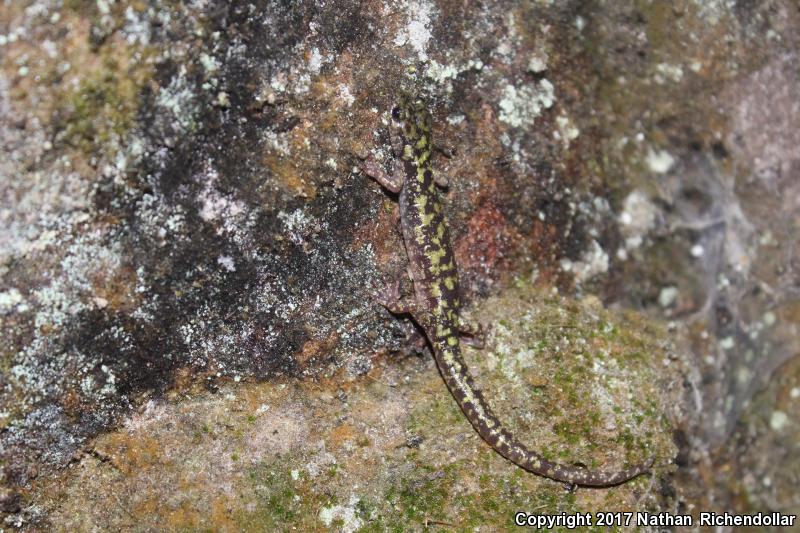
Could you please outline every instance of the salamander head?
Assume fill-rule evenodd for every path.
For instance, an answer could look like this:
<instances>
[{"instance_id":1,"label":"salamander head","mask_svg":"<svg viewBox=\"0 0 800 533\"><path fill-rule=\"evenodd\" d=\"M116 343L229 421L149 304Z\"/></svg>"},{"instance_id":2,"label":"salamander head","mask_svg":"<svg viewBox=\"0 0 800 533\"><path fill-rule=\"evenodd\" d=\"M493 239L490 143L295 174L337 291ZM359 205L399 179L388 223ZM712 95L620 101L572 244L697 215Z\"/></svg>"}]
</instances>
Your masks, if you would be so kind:
<instances>
[{"instance_id":1,"label":"salamander head","mask_svg":"<svg viewBox=\"0 0 800 533\"><path fill-rule=\"evenodd\" d=\"M406 143L412 147L416 145L420 138L424 137L429 139L431 130L431 117L426 105L422 99L403 94L400 98L397 104L392 110L392 117L396 126L401 131ZM403 157L406 158L405 152Z\"/></svg>"}]
</instances>

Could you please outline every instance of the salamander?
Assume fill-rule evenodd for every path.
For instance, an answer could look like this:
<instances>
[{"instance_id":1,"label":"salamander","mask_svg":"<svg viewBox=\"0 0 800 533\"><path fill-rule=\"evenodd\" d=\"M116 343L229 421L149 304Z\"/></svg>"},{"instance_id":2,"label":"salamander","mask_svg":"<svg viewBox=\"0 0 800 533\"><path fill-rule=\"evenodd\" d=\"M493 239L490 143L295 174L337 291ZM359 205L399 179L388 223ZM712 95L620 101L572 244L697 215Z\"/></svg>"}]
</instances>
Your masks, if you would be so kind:
<instances>
[{"instance_id":1,"label":"salamander","mask_svg":"<svg viewBox=\"0 0 800 533\"><path fill-rule=\"evenodd\" d=\"M395 155L392 174L387 173L372 156L361 165L363 170L391 192L399 193L400 222L408 260L408 269L414 286L414 297L402 302L397 284L384 293L382 303L393 313L410 315L423 330L432 349L439 370L450 392L475 431L499 454L529 472L575 486L610 486L622 483L648 471L652 465L653 459L616 471L592 471L576 466L555 463L527 447L502 425L477 387L462 356L460 334L463 330L459 320L460 300L457 268L441 197L431 164L433 147L432 140L431 116L423 101L404 95L392 112L394 134L392 144Z\"/></svg>"}]
</instances>

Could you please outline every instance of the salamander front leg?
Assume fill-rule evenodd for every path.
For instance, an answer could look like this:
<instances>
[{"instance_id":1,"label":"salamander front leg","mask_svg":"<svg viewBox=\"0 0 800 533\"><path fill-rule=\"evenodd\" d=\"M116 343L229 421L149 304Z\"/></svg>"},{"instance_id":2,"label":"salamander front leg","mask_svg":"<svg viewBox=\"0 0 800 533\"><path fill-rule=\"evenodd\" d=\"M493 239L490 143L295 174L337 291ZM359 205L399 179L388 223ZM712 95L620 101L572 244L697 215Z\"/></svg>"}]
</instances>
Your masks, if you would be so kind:
<instances>
[{"instance_id":1,"label":"salamander front leg","mask_svg":"<svg viewBox=\"0 0 800 533\"><path fill-rule=\"evenodd\" d=\"M440 172L434 172L433 174L436 185L443 189L449 188L449 180L446 173ZM442 146L439 144L434 144L434 150L442 155L448 159L453 158L456 154L455 148Z\"/></svg>"},{"instance_id":2,"label":"salamander front leg","mask_svg":"<svg viewBox=\"0 0 800 533\"><path fill-rule=\"evenodd\" d=\"M391 175L386 172L381 165L371 153L359 167L364 173L377 181L381 185L393 193L399 193L402 188L405 177L402 166L397 160L393 160L392 164L393 168L393 172Z\"/></svg>"},{"instance_id":3,"label":"salamander front leg","mask_svg":"<svg viewBox=\"0 0 800 533\"><path fill-rule=\"evenodd\" d=\"M447 176L440 172L433 172L434 181L438 187L445 189L449 188L449 180Z\"/></svg>"}]
</instances>

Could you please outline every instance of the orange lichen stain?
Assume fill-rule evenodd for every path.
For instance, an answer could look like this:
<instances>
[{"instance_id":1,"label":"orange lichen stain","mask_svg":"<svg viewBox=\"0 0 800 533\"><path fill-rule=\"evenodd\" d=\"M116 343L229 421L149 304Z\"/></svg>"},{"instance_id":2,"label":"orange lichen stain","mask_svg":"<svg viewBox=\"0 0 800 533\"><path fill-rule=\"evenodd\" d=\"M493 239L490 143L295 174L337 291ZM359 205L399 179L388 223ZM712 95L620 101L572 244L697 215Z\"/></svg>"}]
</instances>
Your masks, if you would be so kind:
<instances>
[{"instance_id":1,"label":"orange lichen stain","mask_svg":"<svg viewBox=\"0 0 800 533\"><path fill-rule=\"evenodd\" d=\"M353 380L347 369L342 366L331 373L331 374L319 377L314 384L316 391L341 391L348 394L356 390L360 390L364 383L359 380ZM305 386L305 382L301 382L300 387Z\"/></svg>"},{"instance_id":2,"label":"orange lichen stain","mask_svg":"<svg viewBox=\"0 0 800 533\"><path fill-rule=\"evenodd\" d=\"M102 308L107 308L111 311L132 311L141 303L141 299L136 290L137 276L134 268L126 265L115 269L98 268L89 276L91 280L95 305Z\"/></svg>"},{"instance_id":3,"label":"orange lichen stain","mask_svg":"<svg viewBox=\"0 0 800 533\"><path fill-rule=\"evenodd\" d=\"M223 495L218 495L212 501L210 507L210 518L211 520L210 529L214 531L231 532L235 532L240 530L236 523L232 518L231 513L235 503L227 497Z\"/></svg>"},{"instance_id":4,"label":"orange lichen stain","mask_svg":"<svg viewBox=\"0 0 800 533\"><path fill-rule=\"evenodd\" d=\"M356 441L360 434L353 425L345 423L337 426L330 431L328 441L332 449L339 449L343 447L347 441Z\"/></svg>"},{"instance_id":5,"label":"orange lichen stain","mask_svg":"<svg viewBox=\"0 0 800 533\"><path fill-rule=\"evenodd\" d=\"M790 301L776 308L778 317L778 321L782 321L791 324L796 324L800 323L800 302L796 301Z\"/></svg>"},{"instance_id":6,"label":"orange lichen stain","mask_svg":"<svg viewBox=\"0 0 800 533\"><path fill-rule=\"evenodd\" d=\"M289 191L297 196L311 199L315 198L317 191L315 184L308 177L304 175L301 168L294 159L273 152L269 152L263 157L262 162L265 167L270 171L275 182L281 184Z\"/></svg>"},{"instance_id":7,"label":"orange lichen stain","mask_svg":"<svg viewBox=\"0 0 800 533\"><path fill-rule=\"evenodd\" d=\"M145 492L144 496L134 503L131 510L134 517L140 516L145 517L147 521L152 520L152 516L162 516L166 508L164 505L163 499L155 496L149 495Z\"/></svg>"},{"instance_id":8,"label":"orange lichen stain","mask_svg":"<svg viewBox=\"0 0 800 533\"><path fill-rule=\"evenodd\" d=\"M61 404L68 416L75 417L79 415L81 411L81 396L75 389L69 389L63 394L61 400Z\"/></svg>"},{"instance_id":9,"label":"orange lichen stain","mask_svg":"<svg viewBox=\"0 0 800 533\"><path fill-rule=\"evenodd\" d=\"M346 120L347 110L351 103L343 95L343 87L352 87L354 75L352 70L353 56L351 52L344 50L336 57L335 69L331 69L330 73L321 73L316 76L310 88L311 99L320 103L318 111L320 111L318 125L320 131L342 130L344 134L342 118ZM347 128L353 132L354 128Z\"/></svg>"},{"instance_id":10,"label":"orange lichen stain","mask_svg":"<svg viewBox=\"0 0 800 533\"><path fill-rule=\"evenodd\" d=\"M343 126L342 121L344 117L340 106L335 104L321 107L318 111L315 123L318 133L335 133ZM314 93L315 99L321 102L330 102L334 100L335 96L335 85L329 83L327 79L321 79L312 85L312 92Z\"/></svg>"},{"instance_id":11,"label":"orange lichen stain","mask_svg":"<svg viewBox=\"0 0 800 533\"><path fill-rule=\"evenodd\" d=\"M201 524L199 523L201 516L196 508L186 501L182 501L179 507L173 508L167 508L166 513L157 511L157 514L163 516L168 527L167 529L171 531L177 531L196 530Z\"/></svg>"},{"instance_id":12,"label":"orange lichen stain","mask_svg":"<svg viewBox=\"0 0 800 533\"><path fill-rule=\"evenodd\" d=\"M326 338L320 339L310 339L304 343L300 351L294 354L294 358L301 368L306 368L312 362L322 357L328 357L332 349L337 344L339 336L334 332Z\"/></svg>"},{"instance_id":13,"label":"orange lichen stain","mask_svg":"<svg viewBox=\"0 0 800 533\"><path fill-rule=\"evenodd\" d=\"M118 471L127 477L138 475L140 471L159 466L163 466L163 450L160 441L156 438L145 434L111 433L101 438L94 448L104 455L109 457L111 462Z\"/></svg>"},{"instance_id":14,"label":"orange lichen stain","mask_svg":"<svg viewBox=\"0 0 800 533\"><path fill-rule=\"evenodd\" d=\"M231 510L236 506L236 502L232 502L228 496L224 495L215 496L208 507L199 507L194 501L185 495L201 494L207 490L207 485L196 472L189 476L183 475L177 481L173 488L175 494L184 495L183 500L172 502L165 502L163 498L146 497L136 502L133 506L133 515L147 517L147 521L168 524L167 530L174 531L205 529L216 531L238 531L237 527L231 516ZM134 471L134 480L144 474L150 478L166 472L161 466L155 466L149 470L141 469Z\"/></svg>"},{"instance_id":15,"label":"orange lichen stain","mask_svg":"<svg viewBox=\"0 0 800 533\"><path fill-rule=\"evenodd\" d=\"M286 402L293 390L291 386L284 386L295 384L290 380L276 379L268 383L262 383L249 385L240 389L239 398L243 401L244 407L244 412L251 415L257 411L263 406L277 406Z\"/></svg>"},{"instance_id":16,"label":"orange lichen stain","mask_svg":"<svg viewBox=\"0 0 800 533\"><path fill-rule=\"evenodd\" d=\"M200 395L206 390L205 385L208 381L217 379L216 375L217 369L213 368L207 368L200 370L191 366L183 366L177 368L172 371L172 387L167 391L166 396L171 400L177 400L187 396Z\"/></svg>"}]
</instances>

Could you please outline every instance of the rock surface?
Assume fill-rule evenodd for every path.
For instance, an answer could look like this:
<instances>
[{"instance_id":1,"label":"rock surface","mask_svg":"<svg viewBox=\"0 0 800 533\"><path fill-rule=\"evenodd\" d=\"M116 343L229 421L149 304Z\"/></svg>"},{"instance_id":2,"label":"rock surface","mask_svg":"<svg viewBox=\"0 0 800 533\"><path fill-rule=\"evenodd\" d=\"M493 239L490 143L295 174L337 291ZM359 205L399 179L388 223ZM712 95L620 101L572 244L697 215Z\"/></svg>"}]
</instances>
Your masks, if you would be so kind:
<instances>
[{"instance_id":1,"label":"rock surface","mask_svg":"<svg viewBox=\"0 0 800 533\"><path fill-rule=\"evenodd\" d=\"M791 1L571 2L276 2L26 0L0 3L0 408L1 512L6 527L67 530L258 529L266 524L347 530L422 529L426 519L491 531L508 526L513 509L548 511L635 508L695 513L699 510L786 511L798 508L800 401L800 291L796 252L800 221L800 13ZM449 178L447 202L465 298L492 331L487 354L470 358L498 409L550 455L590 466L631 462L651 451L659 458L654 474L614 489L573 493L509 466L471 434L428 359L385 357L415 351L415 328L376 305L371 293L406 270L393 200L357 169L367 154L387 155L387 113L400 92L414 92L429 102L440 149L433 165Z\"/></svg>"},{"instance_id":2,"label":"rock surface","mask_svg":"<svg viewBox=\"0 0 800 533\"><path fill-rule=\"evenodd\" d=\"M213 394L196 385L172 393L170 401L150 401L124 420L119 429L101 436L70 467L67 482L43 489L36 503L41 514L65 530L154 530L273 531L293 526L306 531L327 527L349 531L422 530L425 523L449 524L459 530L512 527L515 510L558 509L567 513L620 509L658 510L669 504L660 493L660 481L674 469L669 464L676 451L669 431L684 392L678 359L665 372L649 367L648 352L674 359L676 354L656 339L665 335L634 316L618 322L594 300L578 303L528 290L512 290L487 301L478 320L504 318L488 338L486 351L470 350L466 357L479 382L505 421L553 460L581 462L592 467L620 467L656 455L656 472L612 489L566 492L562 485L526 473L498 456L474 433L443 385L431 358L384 359L364 378L349 382L338 376L317 382L281 379L258 384L228 382ZM568 351L575 355L566 362L561 354Z\"/></svg>"}]
</instances>

